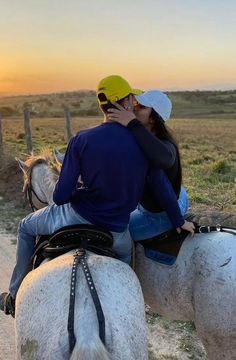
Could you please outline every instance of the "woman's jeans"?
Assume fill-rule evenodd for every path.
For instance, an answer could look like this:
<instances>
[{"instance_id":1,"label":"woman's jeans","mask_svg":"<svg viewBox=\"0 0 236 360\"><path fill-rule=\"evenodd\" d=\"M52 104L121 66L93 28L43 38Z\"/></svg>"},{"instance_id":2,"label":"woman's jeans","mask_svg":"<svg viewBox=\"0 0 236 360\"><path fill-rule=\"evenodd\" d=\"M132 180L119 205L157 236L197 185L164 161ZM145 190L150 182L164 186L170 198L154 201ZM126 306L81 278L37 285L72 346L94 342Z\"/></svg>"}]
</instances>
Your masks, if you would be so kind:
<instances>
[{"instance_id":1,"label":"woman's jeans","mask_svg":"<svg viewBox=\"0 0 236 360\"><path fill-rule=\"evenodd\" d=\"M48 235L53 233L64 226L80 224L91 224L77 213L71 206L70 204L66 204L59 206L53 204L28 215L20 223L18 231L18 237L16 253L16 263L10 283L9 292L14 299L23 279L30 270L31 260L34 250L36 237L39 235ZM113 248L117 255L118 259L129 264L131 260L131 255L132 243L128 227L124 232L120 233L115 232L111 232L113 236Z\"/></svg>"},{"instance_id":2,"label":"woman's jeans","mask_svg":"<svg viewBox=\"0 0 236 360\"><path fill-rule=\"evenodd\" d=\"M169 230L173 227L169 218L166 212L153 213L148 211L139 205L137 209L131 213L129 228L131 236L134 241L138 241L150 238ZM188 196L186 190L182 186L178 202L181 213L183 216L187 212L189 205Z\"/></svg>"}]
</instances>

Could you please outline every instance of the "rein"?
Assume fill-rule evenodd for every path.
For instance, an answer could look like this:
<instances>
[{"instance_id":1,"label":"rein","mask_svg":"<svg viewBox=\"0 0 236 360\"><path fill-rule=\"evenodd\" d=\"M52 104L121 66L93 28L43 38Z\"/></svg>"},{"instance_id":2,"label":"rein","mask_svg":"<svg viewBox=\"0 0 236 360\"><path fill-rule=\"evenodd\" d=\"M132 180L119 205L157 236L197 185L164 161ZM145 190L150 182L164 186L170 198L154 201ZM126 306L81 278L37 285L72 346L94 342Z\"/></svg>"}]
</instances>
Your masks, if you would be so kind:
<instances>
[{"instance_id":1,"label":"rein","mask_svg":"<svg viewBox=\"0 0 236 360\"><path fill-rule=\"evenodd\" d=\"M28 182L26 184L24 192L28 197L28 198L30 205L32 211L34 212L40 209L34 205L32 198L32 194L34 195L39 202L45 205L48 205L48 202L46 202L42 201L36 193L34 189L33 188L32 183L32 179L31 175L32 171L30 171L28 175Z\"/></svg>"},{"instance_id":2,"label":"rein","mask_svg":"<svg viewBox=\"0 0 236 360\"><path fill-rule=\"evenodd\" d=\"M27 184L25 190L28 196L28 201L29 199L30 206L33 212L37 211L38 210L40 209L36 207L33 202L32 197L32 192L33 194L37 199L37 200L43 204L48 205L48 203L41 200L36 193L33 188L31 184Z\"/></svg>"}]
</instances>

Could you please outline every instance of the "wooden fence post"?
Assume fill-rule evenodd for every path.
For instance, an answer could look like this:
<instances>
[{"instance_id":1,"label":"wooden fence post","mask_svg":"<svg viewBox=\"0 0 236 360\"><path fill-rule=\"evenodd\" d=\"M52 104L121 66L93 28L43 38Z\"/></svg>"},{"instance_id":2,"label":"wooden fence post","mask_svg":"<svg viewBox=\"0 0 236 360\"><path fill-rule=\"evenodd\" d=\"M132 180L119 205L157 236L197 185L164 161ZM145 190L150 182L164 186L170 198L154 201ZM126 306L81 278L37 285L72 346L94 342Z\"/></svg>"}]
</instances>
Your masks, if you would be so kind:
<instances>
[{"instance_id":1,"label":"wooden fence post","mask_svg":"<svg viewBox=\"0 0 236 360\"><path fill-rule=\"evenodd\" d=\"M65 107L64 110L66 122L67 139L68 143L73 136L71 128L71 115L70 111L68 107Z\"/></svg>"},{"instance_id":2,"label":"wooden fence post","mask_svg":"<svg viewBox=\"0 0 236 360\"><path fill-rule=\"evenodd\" d=\"M25 136L27 148L28 152L31 153L33 152L32 135L30 119L30 110L27 108L25 108L24 111L24 122Z\"/></svg>"},{"instance_id":3,"label":"wooden fence post","mask_svg":"<svg viewBox=\"0 0 236 360\"><path fill-rule=\"evenodd\" d=\"M0 157L4 154L3 141L3 134L2 121L2 117L0 113Z\"/></svg>"}]
</instances>

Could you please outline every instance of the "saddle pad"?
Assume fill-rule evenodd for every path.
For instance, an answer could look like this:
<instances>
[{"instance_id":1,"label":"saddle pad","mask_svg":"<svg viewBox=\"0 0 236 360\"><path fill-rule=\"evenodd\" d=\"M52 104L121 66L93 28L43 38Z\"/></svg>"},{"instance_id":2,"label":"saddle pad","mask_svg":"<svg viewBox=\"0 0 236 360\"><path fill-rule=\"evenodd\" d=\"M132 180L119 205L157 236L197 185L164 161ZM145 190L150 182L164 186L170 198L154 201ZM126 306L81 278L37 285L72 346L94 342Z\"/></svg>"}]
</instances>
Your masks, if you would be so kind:
<instances>
[{"instance_id":1,"label":"saddle pad","mask_svg":"<svg viewBox=\"0 0 236 360\"><path fill-rule=\"evenodd\" d=\"M146 248L144 249L145 253L145 256L150 259L154 261L162 264L169 265L169 266L174 264L177 258L174 256L154 250L150 248Z\"/></svg>"},{"instance_id":2,"label":"saddle pad","mask_svg":"<svg viewBox=\"0 0 236 360\"><path fill-rule=\"evenodd\" d=\"M169 265L169 266L174 264L177 258L180 249L182 244L185 239L189 234L189 233L183 229L179 235L175 229L172 229L168 231L154 237L140 241L139 242L144 248L145 256L152 260L162 264Z\"/></svg>"}]
</instances>

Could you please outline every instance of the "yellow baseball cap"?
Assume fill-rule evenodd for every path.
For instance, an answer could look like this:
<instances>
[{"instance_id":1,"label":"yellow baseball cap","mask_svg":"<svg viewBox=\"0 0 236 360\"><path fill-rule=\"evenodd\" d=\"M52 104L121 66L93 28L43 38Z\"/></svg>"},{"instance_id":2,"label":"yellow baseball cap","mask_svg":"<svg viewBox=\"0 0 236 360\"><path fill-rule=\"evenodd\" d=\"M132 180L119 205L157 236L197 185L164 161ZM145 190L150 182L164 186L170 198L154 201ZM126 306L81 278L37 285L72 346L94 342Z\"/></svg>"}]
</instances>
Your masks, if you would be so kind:
<instances>
[{"instance_id":1,"label":"yellow baseball cap","mask_svg":"<svg viewBox=\"0 0 236 360\"><path fill-rule=\"evenodd\" d=\"M138 89L133 89L125 79L120 76L116 75L112 75L107 77L106 77L99 82L97 90L97 98L100 105L103 105L108 103L108 101L113 102L120 100L124 98L130 94L139 95L140 95L144 92Z\"/></svg>"}]
</instances>

